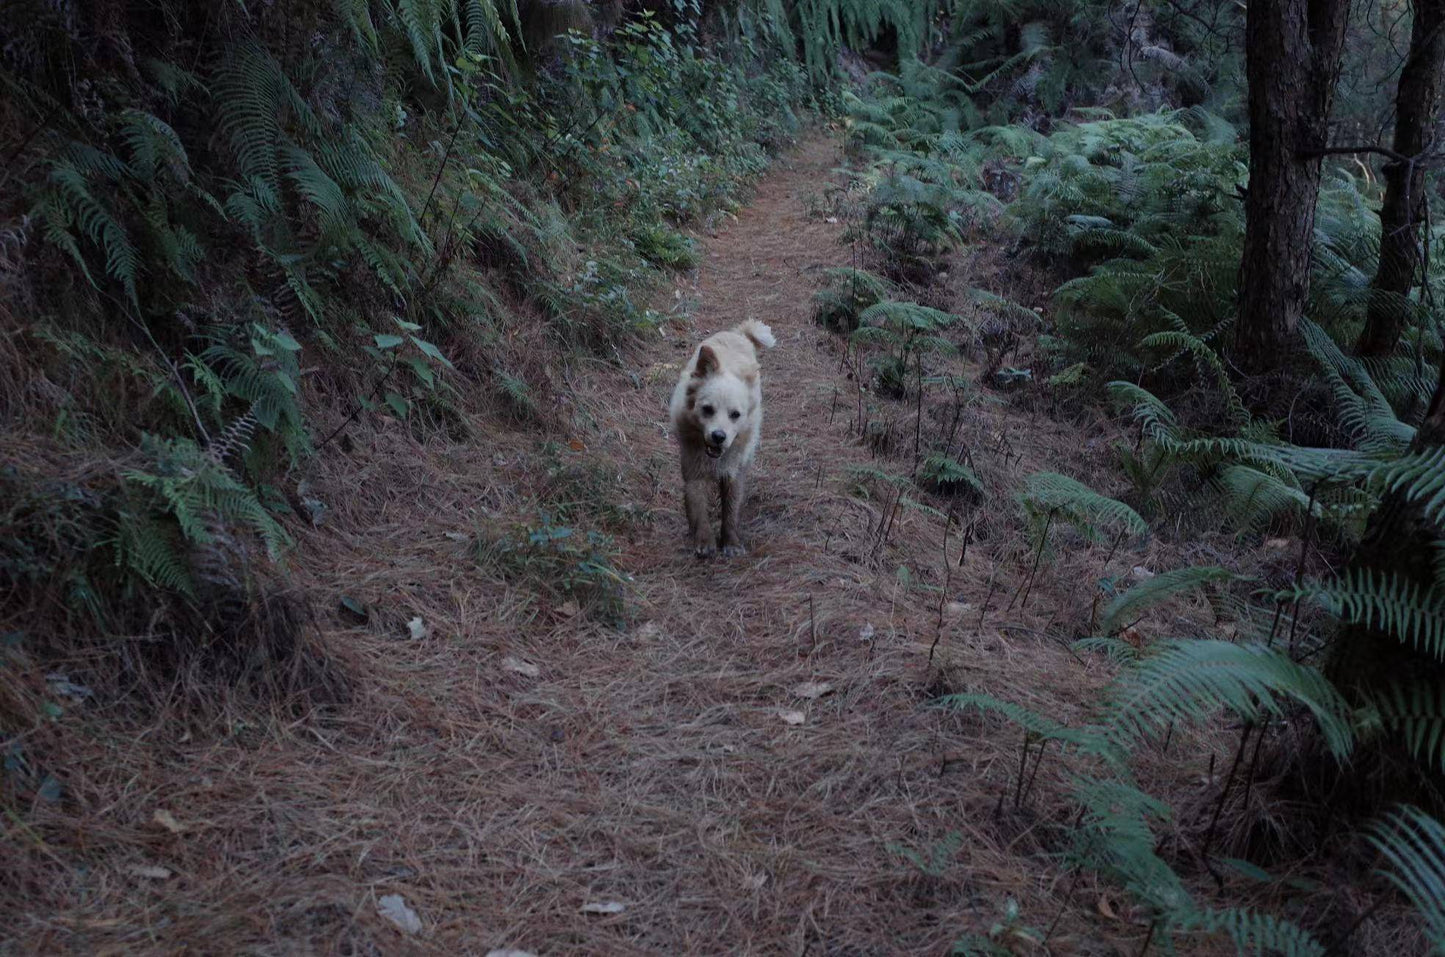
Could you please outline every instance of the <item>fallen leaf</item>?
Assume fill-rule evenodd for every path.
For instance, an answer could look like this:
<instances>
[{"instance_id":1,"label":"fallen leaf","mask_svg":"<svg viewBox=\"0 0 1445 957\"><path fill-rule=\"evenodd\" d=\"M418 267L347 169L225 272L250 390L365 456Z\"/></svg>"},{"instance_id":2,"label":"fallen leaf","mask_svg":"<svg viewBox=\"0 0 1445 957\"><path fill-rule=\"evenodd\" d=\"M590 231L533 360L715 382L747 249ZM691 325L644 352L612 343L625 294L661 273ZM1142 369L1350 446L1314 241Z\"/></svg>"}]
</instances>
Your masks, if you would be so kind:
<instances>
[{"instance_id":1,"label":"fallen leaf","mask_svg":"<svg viewBox=\"0 0 1445 957\"><path fill-rule=\"evenodd\" d=\"M558 613L566 617L575 617L579 612L579 606L575 601L569 600L557 608Z\"/></svg>"},{"instance_id":2,"label":"fallen leaf","mask_svg":"<svg viewBox=\"0 0 1445 957\"><path fill-rule=\"evenodd\" d=\"M182 833L186 830L186 826L181 823L174 817L172 813L164 809L157 809L153 814L153 822L173 834L178 834Z\"/></svg>"},{"instance_id":3,"label":"fallen leaf","mask_svg":"<svg viewBox=\"0 0 1445 957\"><path fill-rule=\"evenodd\" d=\"M54 694L76 700L81 700L92 695L92 690L87 686L72 682L62 673L50 673L45 676L51 690Z\"/></svg>"},{"instance_id":4,"label":"fallen leaf","mask_svg":"<svg viewBox=\"0 0 1445 957\"><path fill-rule=\"evenodd\" d=\"M419 640L425 638L428 633L428 629L421 617L415 617L409 620L407 624L410 636L414 640Z\"/></svg>"},{"instance_id":5,"label":"fallen leaf","mask_svg":"<svg viewBox=\"0 0 1445 957\"><path fill-rule=\"evenodd\" d=\"M361 621L365 621L368 615L362 603L356 599L350 596L342 596L340 600L340 606L342 610L351 614Z\"/></svg>"},{"instance_id":6,"label":"fallen leaf","mask_svg":"<svg viewBox=\"0 0 1445 957\"><path fill-rule=\"evenodd\" d=\"M47 774L37 791L37 796L46 802L53 803L60 801L64 792L63 786L59 780L52 775Z\"/></svg>"},{"instance_id":7,"label":"fallen leaf","mask_svg":"<svg viewBox=\"0 0 1445 957\"><path fill-rule=\"evenodd\" d=\"M173 872L167 868L154 865L132 865L127 869L130 874L140 878L154 880L165 880L173 876Z\"/></svg>"},{"instance_id":8,"label":"fallen leaf","mask_svg":"<svg viewBox=\"0 0 1445 957\"><path fill-rule=\"evenodd\" d=\"M532 678L537 678L540 674L540 668L534 664L512 657L508 657L503 660L503 667L510 671Z\"/></svg>"},{"instance_id":9,"label":"fallen leaf","mask_svg":"<svg viewBox=\"0 0 1445 957\"><path fill-rule=\"evenodd\" d=\"M418 934L423 928L421 920L414 910L407 905L402 896L393 894L381 897L378 902L377 909L379 915L390 922L403 932L409 934Z\"/></svg>"},{"instance_id":10,"label":"fallen leaf","mask_svg":"<svg viewBox=\"0 0 1445 957\"><path fill-rule=\"evenodd\" d=\"M581 452L585 450L586 446L584 442L578 439L574 439L568 442L570 450Z\"/></svg>"},{"instance_id":11,"label":"fallen leaf","mask_svg":"<svg viewBox=\"0 0 1445 957\"><path fill-rule=\"evenodd\" d=\"M794 688L793 693L798 697L810 700L819 698L833 691L833 686L827 682L805 682Z\"/></svg>"},{"instance_id":12,"label":"fallen leaf","mask_svg":"<svg viewBox=\"0 0 1445 957\"><path fill-rule=\"evenodd\" d=\"M602 902L587 903L581 906L580 912L585 914L604 915L609 915L622 913L626 909L624 904L614 901Z\"/></svg>"},{"instance_id":13,"label":"fallen leaf","mask_svg":"<svg viewBox=\"0 0 1445 957\"><path fill-rule=\"evenodd\" d=\"M800 725L804 723L806 718L803 712L783 709L779 711L778 715L783 722L789 725Z\"/></svg>"},{"instance_id":14,"label":"fallen leaf","mask_svg":"<svg viewBox=\"0 0 1445 957\"><path fill-rule=\"evenodd\" d=\"M661 632L660 626L655 622L650 621L642 625L637 631L636 638L643 640L651 640L659 636Z\"/></svg>"},{"instance_id":15,"label":"fallen leaf","mask_svg":"<svg viewBox=\"0 0 1445 957\"><path fill-rule=\"evenodd\" d=\"M1119 920L1118 916L1107 897L1101 895L1097 904L1098 912L1107 919L1114 920Z\"/></svg>"},{"instance_id":16,"label":"fallen leaf","mask_svg":"<svg viewBox=\"0 0 1445 957\"><path fill-rule=\"evenodd\" d=\"M459 543L466 543L470 541L470 536L463 533L451 531L444 532L446 538Z\"/></svg>"}]
</instances>

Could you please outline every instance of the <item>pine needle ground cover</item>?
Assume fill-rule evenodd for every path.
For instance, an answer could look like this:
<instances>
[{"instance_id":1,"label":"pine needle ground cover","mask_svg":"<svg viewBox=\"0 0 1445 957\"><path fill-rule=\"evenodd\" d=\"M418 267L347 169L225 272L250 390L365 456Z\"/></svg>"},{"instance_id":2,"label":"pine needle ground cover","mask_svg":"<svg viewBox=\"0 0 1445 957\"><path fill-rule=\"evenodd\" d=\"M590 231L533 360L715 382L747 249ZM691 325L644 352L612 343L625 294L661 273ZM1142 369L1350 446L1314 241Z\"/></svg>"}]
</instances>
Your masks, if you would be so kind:
<instances>
[{"instance_id":1,"label":"pine needle ground cover","mask_svg":"<svg viewBox=\"0 0 1445 957\"><path fill-rule=\"evenodd\" d=\"M1341 159L1322 178L1297 366L1277 381L1241 372L1232 353L1248 156L1241 134L1240 14L1167 5L765 2L711 6L385 2L263 8L111 5L104 16L36 2L5 56L6 216L0 238L6 333L0 340L0 757L5 945L22 952L225 950L433 952L1420 953L1441 940L1439 434L1428 412L1441 349L1433 313L1439 256L1407 295L1375 291L1382 171ZM661 399L699 336L754 316L777 329L747 562L707 565L687 558ZM1347 43L1339 112L1346 125L1381 112L1371 84L1405 20ZM1356 357L1360 326L1382 310L1400 319L1398 350Z\"/></svg>"}]
</instances>

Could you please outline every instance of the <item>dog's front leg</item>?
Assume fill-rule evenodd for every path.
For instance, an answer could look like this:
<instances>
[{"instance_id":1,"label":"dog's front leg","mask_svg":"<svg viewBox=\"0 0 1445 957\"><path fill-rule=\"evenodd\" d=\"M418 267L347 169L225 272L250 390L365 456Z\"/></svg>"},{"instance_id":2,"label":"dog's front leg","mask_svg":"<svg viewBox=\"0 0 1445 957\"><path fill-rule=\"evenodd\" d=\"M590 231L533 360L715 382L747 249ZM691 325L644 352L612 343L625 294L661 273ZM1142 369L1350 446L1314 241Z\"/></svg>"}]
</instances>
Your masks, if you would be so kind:
<instances>
[{"instance_id":1,"label":"dog's front leg","mask_svg":"<svg viewBox=\"0 0 1445 957\"><path fill-rule=\"evenodd\" d=\"M704 478L685 481L685 503L690 532L695 546L695 552L699 558L709 558L716 552L708 513L710 482Z\"/></svg>"},{"instance_id":2,"label":"dog's front leg","mask_svg":"<svg viewBox=\"0 0 1445 957\"><path fill-rule=\"evenodd\" d=\"M723 555L727 557L739 556L746 552L738 534L738 525L745 492L744 477L741 473L720 479L721 515L721 543Z\"/></svg>"}]
</instances>

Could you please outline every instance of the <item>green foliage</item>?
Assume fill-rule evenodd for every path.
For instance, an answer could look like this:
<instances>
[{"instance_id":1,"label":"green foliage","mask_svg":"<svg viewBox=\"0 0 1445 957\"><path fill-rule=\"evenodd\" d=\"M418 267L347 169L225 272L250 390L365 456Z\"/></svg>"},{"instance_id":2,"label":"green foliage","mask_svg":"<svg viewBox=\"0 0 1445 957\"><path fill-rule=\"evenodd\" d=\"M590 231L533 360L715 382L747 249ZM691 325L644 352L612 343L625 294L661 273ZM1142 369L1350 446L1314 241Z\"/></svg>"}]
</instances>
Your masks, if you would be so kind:
<instances>
[{"instance_id":1,"label":"green foliage","mask_svg":"<svg viewBox=\"0 0 1445 957\"><path fill-rule=\"evenodd\" d=\"M1231 571L1215 566L1195 566L1171 570L1157 575L1116 596L1100 617L1098 628L1099 634L1111 634L1126 626L1147 609L1180 594L1212 582L1228 582L1238 577Z\"/></svg>"},{"instance_id":2,"label":"green foliage","mask_svg":"<svg viewBox=\"0 0 1445 957\"><path fill-rule=\"evenodd\" d=\"M1225 708L1249 722L1284 713L1286 700L1305 706L1319 726L1332 753L1342 760L1354 742L1344 698L1317 669L1293 662L1286 652L1257 645L1234 644L1226 641L1188 640L1159 642L1130 666L1109 706L1108 734L1122 743L1161 736L1171 724L1197 723Z\"/></svg>"},{"instance_id":3,"label":"green foliage","mask_svg":"<svg viewBox=\"0 0 1445 957\"><path fill-rule=\"evenodd\" d=\"M1258 721L1302 710L1319 724L1335 758L1345 762L1357 742L1355 722L1342 697L1315 667L1294 663L1283 650L1217 641L1162 641L1125 666L1091 724L1072 728L1025 708L984 695L952 695L939 700L943 706L997 713L1024 729L1030 741L1049 741L1104 759L1110 774L1075 777L1069 794L1078 809L1062 858L1067 866L1095 871L1121 886L1151 911L1165 935L1223 935L1243 953L1321 954L1324 950L1306 931L1273 915L1240 909L1216 909L1198 904L1175 869L1161 856L1155 828L1171 816L1168 805L1135 785L1127 769L1127 758L1145 739L1158 738L1170 727L1207 721L1224 708L1243 720ZM1437 945L1442 926L1438 904L1445 866L1445 828L1416 809L1405 809L1377 825L1371 837L1392 866L1389 875L1424 918Z\"/></svg>"},{"instance_id":4,"label":"green foliage","mask_svg":"<svg viewBox=\"0 0 1445 957\"><path fill-rule=\"evenodd\" d=\"M954 343L942 334L958 319L953 314L908 302L882 301L866 308L858 315L858 325L851 335L851 341L859 347L881 349L883 354L877 364L879 391L887 396L901 397L907 394L909 380L921 376L921 367L910 373L910 368L930 354L950 354L956 351Z\"/></svg>"},{"instance_id":5,"label":"green foliage","mask_svg":"<svg viewBox=\"0 0 1445 957\"><path fill-rule=\"evenodd\" d=\"M540 592L560 602L572 600L580 608L607 624L620 625L625 621L630 577L616 568L618 551L611 537L596 531L582 531L569 526L556 524L544 513L540 524L499 540L482 543L477 558L484 566L498 569L510 580L525 581Z\"/></svg>"},{"instance_id":6,"label":"green foliage","mask_svg":"<svg viewBox=\"0 0 1445 957\"><path fill-rule=\"evenodd\" d=\"M1357 720L1367 729L1373 721L1378 721L1380 729L1399 742L1408 754L1423 765L1445 771L1445 687L1428 681L1413 681L1403 677L1400 683L1388 685L1370 696L1368 704Z\"/></svg>"},{"instance_id":7,"label":"green foliage","mask_svg":"<svg viewBox=\"0 0 1445 957\"><path fill-rule=\"evenodd\" d=\"M697 266L698 258L694 242L689 238L677 232L658 225L638 229L632 237L636 251L645 260L654 265L675 270L685 270Z\"/></svg>"},{"instance_id":8,"label":"green foliage","mask_svg":"<svg viewBox=\"0 0 1445 957\"><path fill-rule=\"evenodd\" d=\"M1148 534L1148 525L1136 511L1122 502L1102 495L1073 479L1056 473L1040 472L1029 476L1019 496L1031 526L1039 531L1052 521L1068 523L1089 541L1103 541L1111 534L1138 536Z\"/></svg>"},{"instance_id":9,"label":"green foliage","mask_svg":"<svg viewBox=\"0 0 1445 957\"><path fill-rule=\"evenodd\" d=\"M932 452L923 458L919 465L917 479L938 493L948 495L968 494L982 495L984 491L982 483L974 471L952 457L939 452Z\"/></svg>"},{"instance_id":10,"label":"green foliage","mask_svg":"<svg viewBox=\"0 0 1445 957\"><path fill-rule=\"evenodd\" d=\"M835 332L850 333L859 327L863 313L874 306L893 297L893 286L889 281L866 270L850 268L832 268L825 271L828 284L813 295L814 318L819 324Z\"/></svg>"},{"instance_id":11,"label":"green foliage","mask_svg":"<svg viewBox=\"0 0 1445 957\"><path fill-rule=\"evenodd\" d=\"M1414 806L1402 806L1377 823L1368 835L1370 840L1390 865L1386 875L1400 890L1423 919L1432 953L1445 953L1445 825Z\"/></svg>"},{"instance_id":12,"label":"green foliage","mask_svg":"<svg viewBox=\"0 0 1445 957\"><path fill-rule=\"evenodd\" d=\"M240 483L220 460L219 449L239 443L249 426L242 420L222 437L216 450L203 450L188 440L144 436L141 449L148 462L125 473L125 481L131 492L129 506L121 512L114 545L119 563L153 586L195 596L197 589L188 548L216 548L228 544L227 527L238 525L251 530L264 545L271 559L279 559L291 540L259 500L254 490Z\"/></svg>"},{"instance_id":13,"label":"green foliage","mask_svg":"<svg viewBox=\"0 0 1445 957\"><path fill-rule=\"evenodd\" d=\"M6 187L32 219L34 241L13 291L35 320L29 336L46 377L65 393L59 422L36 424L37 441L66 443L70 452L128 463L81 494L56 495L30 475L16 478L25 508L4 551L30 588L51 574L74 580L75 607L100 619L171 593L203 592L201 578L244 571L248 541L279 559L286 497L275 486L352 412L400 418L416 433L467 434L461 407L474 396L495 395L508 416L536 418L544 408L520 369L543 365L517 348L588 349L612 358L627 338L655 330L661 316L641 306L639 294L662 269L690 269L697 253L680 226L733 205L736 188L790 140L808 94L805 71L786 44L788 10L778 3L728 12L722 32L702 29L700 5L681 2L665 17L636 13L609 29L547 47L558 64L540 71L519 43L524 12L506 0L339 0L286 13L239 3L212 8L165 0L19 23L8 87L25 130L34 130ZM90 561L102 541L119 560L113 570ZM540 337L518 326L540 311L547 325Z\"/></svg>"},{"instance_id":14,"label":"green foliage","mask_svg":"<svg viewBox=\"0 0 1445 957\"><path fill-rule=\"evenodd\" d=\"M1280 597L1288 599L1311 598L1341 620L1385 631L1437 660L1445 660L1445 593L1435 587L1424 588L1417 582L1407 581L1396 575L1365 568L1348 570L1332 580L1306 583Z\"/></svg>"}]
</instances>

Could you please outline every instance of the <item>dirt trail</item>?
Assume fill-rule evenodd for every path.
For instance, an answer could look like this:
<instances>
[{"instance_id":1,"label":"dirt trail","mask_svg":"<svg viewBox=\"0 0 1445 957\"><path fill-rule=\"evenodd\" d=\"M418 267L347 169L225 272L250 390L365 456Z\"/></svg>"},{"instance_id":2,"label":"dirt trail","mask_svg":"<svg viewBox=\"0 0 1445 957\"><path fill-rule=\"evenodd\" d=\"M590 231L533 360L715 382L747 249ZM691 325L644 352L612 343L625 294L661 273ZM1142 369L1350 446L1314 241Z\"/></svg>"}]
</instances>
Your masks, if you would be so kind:
<instances>
[{"instance_id":1,"label":"dirt trail","mask_svg":"<svg viewBox=\"0 0 1445 957\"><path fill-rule=\"evenodd\" d=\"M1040 859L1035 815L992 813L1014 770L1017 738L926 706L939 691L986 690L1069 717L1100 677L1053 642L1051 607L1087 609L1086 575L1053 571L1026 612L980 614L986 599L1002 610L1018 580L1007 535L973 547L945 581L943 521L922 511L901 509L885 546L875 544L883 506L853 494L847 467L873 461L849 430L859 400L839 362L840 343L811 322L809 301L825 267L848 262L839 225L807 213L840 161L836 141L818 134L773 167L735 221L704 242L702 266L681 292L695 301L696 330L676 330L646 349L634 380L610 370L575 374L575 417L598 424L574 459L606 469L608 489L646 515L620 560L634 578L632 624L619 632L482 570L463 541L482 523L516 518L546 480L530 434L434 448L384 424L326 463L315 485L334 512L298 557L297 579L322 603L353 594L378 610L369 626L328 625L328 641L360 675L355 702L295 719L191 736L182 719L161 714L139 748L96 725L96 759L74 771L71 789L95 823L73 849L90 863L83 873L33 852L48 911L19 931L38 949L389 953L481 953L511 946L539 954L942 953L966 931L986 929L1016 896L1029 924L1048 925L1062 895ZM780 345L764 356L765 432L743 520L750 553L740 560L696 562L687 543L664 405L679 363L700 336L752 315L771 323ZM999 484L1030 468L1063 468L1088 437L987 404L969 418L984 472ZM395 893L421 917L422 932L406 937L376 913L379 899ZM186 826L180 835L154 824L159 807ZM1008 433L1008 452L988 458L982 446ZM411 616L427 623L424 638L403 640ZM134 877L161 865L170 879ZM1053 943L1074 935L1067 916Z\"/></svg>"},{"instance_id":2,"label":"dirt trail","mask_svg":"<svg viewBox=\"0 0 1445 957\"><path fill-rule=\"evenodd\" d=\"M942 952L965 931L993 923L1010 895L1034 897L1007 846L1023 828L987 819L1012 753L959 739L957 721L925 705L940 690L989 690L1029 702L1040 690L1022 683L1055 668L1061 686L1077 680L1077 663L1054 647L1014 647L972 620L987 593L1003 606L1009 592L987 585L993 563L979 553L949 581L949 607L933 665L928 652L939 632L939 599L909 592L894 572L901 563L942 585L943 522L904 509L881 549L875 535L886 506L851 495L850 466L878 465L851 432L858 395L840 363L841 343L811 320L811 300L826 267L850 264L840 225L808 211L842 161L836 140L817 134L765 176L737 220L703 243L704 256L691 290L697 328L665 348L647 387L624 403L619 455L645 464L655 521L628 555L644 624L608 651L616 671L580 695L595 718L571 740L578 771L595 775L597 785L568 810L563 830L577 835L605 825L608 836L594 852L612 871L558 875L574 889L556 901L615 899L630 905L617 919L572 921L568 931L585 951L820 953ZM680 365L700 337L752 316L769 322L780 344L763 355L766 422L743 522L750 553L741 560L698 562L690 555L664 404ZM931 858L951 837L960 846L937 875L925 875L899 848ZM996 423L990 416L972 424L981 433ZM567 938L537 941L543 952Z\"/></svg>"}]
</instances>

